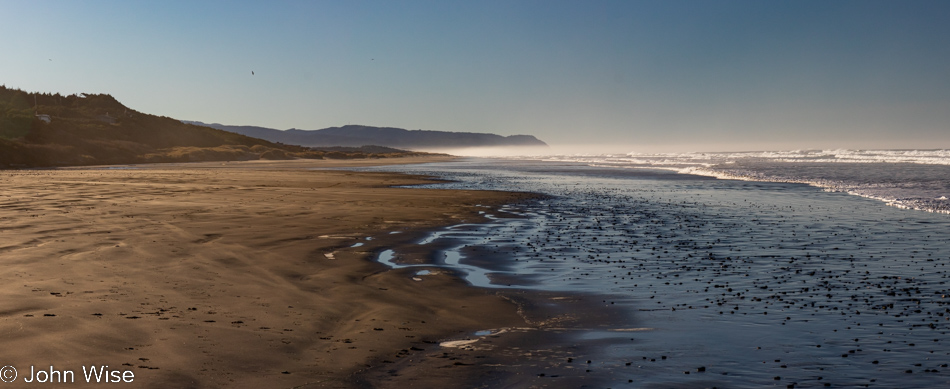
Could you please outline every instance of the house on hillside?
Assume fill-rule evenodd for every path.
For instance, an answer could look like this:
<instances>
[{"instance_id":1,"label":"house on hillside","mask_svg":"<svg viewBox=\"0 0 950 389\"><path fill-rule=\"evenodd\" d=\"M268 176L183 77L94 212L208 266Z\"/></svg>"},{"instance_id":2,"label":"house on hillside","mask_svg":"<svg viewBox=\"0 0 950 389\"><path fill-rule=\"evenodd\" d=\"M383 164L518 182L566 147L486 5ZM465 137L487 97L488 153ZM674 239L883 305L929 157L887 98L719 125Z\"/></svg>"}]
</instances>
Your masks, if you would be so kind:
<instances>
[{"instance_id":1,"label":"house on hillside","mask_svg":"<svg viewBox=\"0 0 950 389\"><path fill-rule=\"evenodd\" d=\"M40 120L47 124L51 123L51 119L50 115L46 114L39 114L38 111L38 107L36 95L34 93L34 112L36 117Z\"/></svg>"}]
</instances>

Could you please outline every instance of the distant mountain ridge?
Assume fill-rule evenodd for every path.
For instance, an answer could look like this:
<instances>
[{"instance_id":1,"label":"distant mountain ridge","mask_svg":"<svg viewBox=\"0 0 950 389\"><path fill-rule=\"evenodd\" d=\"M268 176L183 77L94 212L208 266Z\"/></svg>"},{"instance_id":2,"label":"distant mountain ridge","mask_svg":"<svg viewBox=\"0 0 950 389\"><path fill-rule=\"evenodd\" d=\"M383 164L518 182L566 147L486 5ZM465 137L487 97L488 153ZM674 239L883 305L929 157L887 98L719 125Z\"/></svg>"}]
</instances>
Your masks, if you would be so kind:
<instances>
[{"instance_id":1,"label":"distant mountain ridge","mask_svg":"<svg viewBox=\"0 0 950 389\"><path fill-rule=\"evenodd\" d=\"M209 124L197 121L184 121L185 123L209 127L274 142L311 147L322 147L335 146L356 147L371 145L414 150L486 147L524 147L528 146L547 147L546 143L530 135L518 135L504 136L488 133L452 132L424 130L410 130L388 127L377 127L358 125L348 125L340 127L333 127L317 130L303 130L297 129L281 130L252 126L234 126L215 123Z\"/></svg>"}]
</instances>

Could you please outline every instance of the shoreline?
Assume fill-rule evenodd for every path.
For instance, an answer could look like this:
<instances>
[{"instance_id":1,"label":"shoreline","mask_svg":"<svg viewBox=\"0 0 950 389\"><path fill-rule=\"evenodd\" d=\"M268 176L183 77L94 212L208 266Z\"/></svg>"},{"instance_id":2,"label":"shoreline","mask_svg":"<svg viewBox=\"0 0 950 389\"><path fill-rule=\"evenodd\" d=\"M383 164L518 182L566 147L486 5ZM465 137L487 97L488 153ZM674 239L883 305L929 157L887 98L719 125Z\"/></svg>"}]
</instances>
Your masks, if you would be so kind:
<instances>
[{"instance_id":1,"label":"shoreline","mask_svg":"<svg viewBox=\"0 0 950 389\"><path fill-rule=\"evenodd\" d=\"M408 271L392 270L373 259L384 248L409 244L413 235L463 221L479 220L477 204L497 206L534 197L528 193L392 188L430 182L422 178L398 174L306 169L394 163L390 159L361 161L285 161L136 165L131 170L94 167L2 171L0 218L9 223L3 233L3 291L10 301L0 315L0 341L8 364L28 372L30 366L51 365L63 370L89 364L102 364L134 372L139 387L356 387L372 384L372 371L436 350L440 341L486 328L524 327L524 318L505 293L473 287L448 273L426 276L422 282L414 281ZM449 374L444 384L458 383L458 374ZM432 158L408 158L397 162L418 163Z\"/></svg>"}]
</instances>

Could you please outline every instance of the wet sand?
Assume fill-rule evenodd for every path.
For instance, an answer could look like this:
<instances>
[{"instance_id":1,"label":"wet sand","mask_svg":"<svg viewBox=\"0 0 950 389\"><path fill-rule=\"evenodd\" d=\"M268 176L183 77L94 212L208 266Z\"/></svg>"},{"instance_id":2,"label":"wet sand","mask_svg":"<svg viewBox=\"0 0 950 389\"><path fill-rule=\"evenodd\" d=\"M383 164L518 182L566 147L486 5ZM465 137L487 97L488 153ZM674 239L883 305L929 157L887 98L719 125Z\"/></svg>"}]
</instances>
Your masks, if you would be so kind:
<instances>
[{"instance_id":1,"label":"wet sand","mask_svg":"<svg viewBox=\"0 0 950 389\"><path fill-rule=\"evenodd\" d=\"M483 362L520 351L521 356L497 362L499 369L522 373L519 378L537 377L511 386L684 388L837 387L931 388L948 387L950 358L947 280L950 249L946 235L950 222L945 215L903 210L872 200L798 184L720 180L672 173L639 175L636 169L615 169L614 173L585 165L479 161L385 168L460 180L438 186L459 189L476 187L503 190L527 190L552 196L511 209L523 217L442 229L425 238L428 247L398 248L388 255L400 267L417 268L416 254L433 250L454 267L479 266L491 272L492 285L469 276L474 284L491 288L515 282L524 290L561 291L573 298L590 293L605 293L604 300L591 299L577 307L603 307L593 313L629 312L629 320L614 321L584 313L578 326L540 326L521 332L520 338L542 335L534 342L507 338L512 332L460 340L475 349L491 349ZM455 355L474 352L461 348Z\"/></svg>"},{"instance_id":2,"label":"wet sand","mask_svg":"<svg viewBox=\"0 0 950 389\"><path fill-rule=\"evenodd\" d=\"M38 369L73 370L79 382L83 366L108 365L111 370L132 370L135 387L356 387L380 384L396 375L403 381L452 386L466 377L478 377L487 367L471 361L438 363L438 369L455 373L432 375L423 368L394 373L387 366L438 352L440 341L481 329L530 326L511 299L500 292L470 287L447 271L430 274L416 282L410 269L390 269L371 260L375 252L406 244L426 230L445 225L481 220L477 211L532 196L518 193L394 188L390 186L426 183L422 178L389 173L307 170L312 168L424 161L418 157L396 160L250 162L144 165L128 169L84 168L0 172L0 292L4 297L0 315L0 365L16 366L22 381L33 365Z\"/></svg>"}]
</instances>

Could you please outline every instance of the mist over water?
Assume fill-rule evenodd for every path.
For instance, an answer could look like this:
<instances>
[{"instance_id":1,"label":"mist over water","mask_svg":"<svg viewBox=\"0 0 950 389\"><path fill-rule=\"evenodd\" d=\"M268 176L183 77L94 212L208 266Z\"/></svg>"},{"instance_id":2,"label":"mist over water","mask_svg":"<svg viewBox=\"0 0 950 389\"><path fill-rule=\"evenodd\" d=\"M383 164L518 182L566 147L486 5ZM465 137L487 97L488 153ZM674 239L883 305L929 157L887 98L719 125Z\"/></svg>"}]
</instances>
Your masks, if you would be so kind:
<instances>
[{"instance_id":1,"label":"mist over water","mask_svg":"<svg viewBox=\"0 0 950 389\"><path fill-rule=\"evenodd\" d=\"M547 199L500 210L485 210L494 217L489 223L454 226L434 233L417 244L431 245L436 259L428 266L451 267L470 276L467 281L482 287L532 289L607 295L602 308L629 314L629 324L609 327L595 323L573 335L572 343L594 351L576 357L591 360L586 372L561 363L538 363L536 369L547 378L540 383L556 387L559 379L578 379L599 387L917 387L941 387L950 383L948 268L950 244L945 237L950 221L946 215L888 207L883 202L794 183L719 179L680 172L682 168L702 168L741 163L666 157L667 168L659 169L663 161L636 162L631 155L535 160L499 160L477 159L452 163L373 168L434 175L457 181L435 187L532 191L553 196ZM401 266L399 249L387 250L380 259L393 266ZM763 172L762 163L800 164L772 158L752 165ZM820 165L815 175L827 174L831 166ZM842 165L855 172L848 162L812 162ZM904 166L909 163L876 162Z\"/></svg>"}]
</instances>

